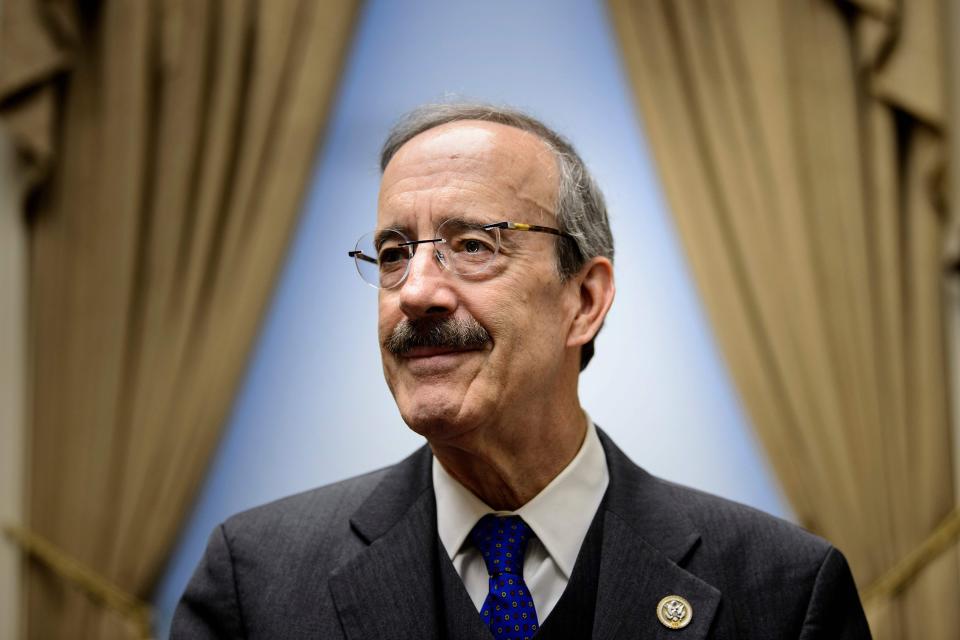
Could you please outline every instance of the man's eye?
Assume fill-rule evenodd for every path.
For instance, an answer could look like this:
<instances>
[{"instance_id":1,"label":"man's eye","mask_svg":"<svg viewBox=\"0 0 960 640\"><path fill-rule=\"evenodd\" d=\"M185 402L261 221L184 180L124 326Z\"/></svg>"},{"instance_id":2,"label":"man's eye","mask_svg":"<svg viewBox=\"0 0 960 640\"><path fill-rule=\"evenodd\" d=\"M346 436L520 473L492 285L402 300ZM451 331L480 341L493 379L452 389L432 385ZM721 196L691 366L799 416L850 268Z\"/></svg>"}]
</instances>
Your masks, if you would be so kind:
<instances>
[{"instance_id":1,"label":"man's eye","mask_svg":"<svg viewBox=\"0 0 960 640\"><path fill-rule=\"evenodd\" d=\"M379 263L383 266L394 264L403 260L406 256L405 252L399 248L387 248L380 251L379 259Z\"/></svg>"},{"instance_id":2,"label":"man's eye","mask_svg":"<svg viewBox=\"0 0 960 640\"><path fill-rule=\"evenodd\" d=\"M465 252L470 253L477 253L483 251L485 247L480 241L476 240L467 240L464 244L463 248Z\"/></svg>"},{"instance_id":3,"label":"man's eye","mask_svg":"<svg viewBox=\"0 0 960 640\"><path fill-rule=\"evenodd\" d=\"M485 254L493 251L493 243L487 242L480 238L458 238L451 242L451 248L458 253L462 254L471 255Z\"/></svg>"}]
</instances>

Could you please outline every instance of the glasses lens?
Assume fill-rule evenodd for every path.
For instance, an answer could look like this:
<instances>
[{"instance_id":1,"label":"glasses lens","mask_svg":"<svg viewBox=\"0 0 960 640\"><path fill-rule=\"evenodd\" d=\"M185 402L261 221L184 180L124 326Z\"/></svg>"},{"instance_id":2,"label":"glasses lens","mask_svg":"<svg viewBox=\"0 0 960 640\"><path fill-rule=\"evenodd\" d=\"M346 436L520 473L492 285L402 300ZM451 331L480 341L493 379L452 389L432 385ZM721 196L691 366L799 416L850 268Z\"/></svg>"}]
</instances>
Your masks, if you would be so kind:
<instances>
[{"instance_id":1,"label":"glasses lens","mask_svg":"<svg viewBox=\"0 0 960 640\"><path fill-rule=\"evenodd\" d=\"M404 277L408 268L411 251L410 246L401 246L408 241L403 235L395 231L386 230L378 232L371 232L361 237L355 246L354 257L358 272L363 280L374 287L383 288L390 288L396 286Z\"/></svg>"},{"instance_id":2,"label":"glasses lens","mask_svg":"<svg viewBox=\"0 0 960 640\"><path fill-rule=\"evenodd\" d=\"M445 222L438 228L437 235L444 241L442 251L445 259L451 269L456 273L463 275L475 274L484 270L490 265L497 254L499 249L499 229L484 229L481 225L458 220L452 219Z\"/></svg>"}]
</instances>

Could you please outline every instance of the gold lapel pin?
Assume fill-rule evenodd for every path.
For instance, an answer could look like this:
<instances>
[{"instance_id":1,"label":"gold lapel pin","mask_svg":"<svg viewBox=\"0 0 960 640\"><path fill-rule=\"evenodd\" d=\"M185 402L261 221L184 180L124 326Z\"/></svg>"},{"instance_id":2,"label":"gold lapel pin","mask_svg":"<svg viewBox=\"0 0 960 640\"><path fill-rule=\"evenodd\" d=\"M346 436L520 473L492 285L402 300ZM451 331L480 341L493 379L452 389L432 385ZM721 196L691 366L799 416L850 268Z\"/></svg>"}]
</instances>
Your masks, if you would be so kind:
<instances>
[{"instance_id":1,"label":"gold lapel pin","mask_svg":"<svg viewBox=\"0 0 960 640\"><path fill-rule=\"evenodd\" d=\"M657 616L660 622L665 626L671 629L680 629L687 626L692 621L693 610L689 602L685 599L677 595L668 595L661 600L657 606Z\"/></svg>"}]
</instances>

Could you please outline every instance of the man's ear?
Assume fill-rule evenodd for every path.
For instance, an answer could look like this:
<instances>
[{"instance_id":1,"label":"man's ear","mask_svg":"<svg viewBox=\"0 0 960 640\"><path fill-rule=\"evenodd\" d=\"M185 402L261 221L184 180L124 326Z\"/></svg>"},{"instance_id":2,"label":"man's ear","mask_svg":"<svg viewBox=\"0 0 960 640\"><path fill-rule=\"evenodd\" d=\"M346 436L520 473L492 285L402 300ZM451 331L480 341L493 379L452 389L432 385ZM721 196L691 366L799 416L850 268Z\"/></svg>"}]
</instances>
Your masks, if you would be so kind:
<instances>
[{"instance_id":1,"label":"man's ear","mask_svg":"<svg viewBox=\"0 0 960 640\"><path fill-rule=\"evenodd\" d=\"M611 262L607 257L597 256L586 262L581 269L573 278L578 285L579 295L579 306L570 328L566 345L568 347L582 346L591 340L598 332L612 304L615 294L613 267Z\"/></svg>"}]
</instances>

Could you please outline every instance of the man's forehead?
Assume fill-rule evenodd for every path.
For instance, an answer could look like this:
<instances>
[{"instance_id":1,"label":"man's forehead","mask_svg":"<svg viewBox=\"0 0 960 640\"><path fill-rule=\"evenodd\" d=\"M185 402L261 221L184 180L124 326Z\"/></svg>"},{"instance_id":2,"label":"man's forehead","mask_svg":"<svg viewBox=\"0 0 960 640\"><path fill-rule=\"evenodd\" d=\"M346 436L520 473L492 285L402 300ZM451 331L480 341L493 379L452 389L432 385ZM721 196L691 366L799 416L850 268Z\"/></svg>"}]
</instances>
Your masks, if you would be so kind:
<instances>
[{"instance_id":1,"label":"man's forehead","mask_svg":"<svg viewBox=\"0 0 960 640\"><path fill-rule=\"evenodd\" d=\"M555 165L553 153L544 141L534 134L515 127L499 123L476 120L460 120L436 126L415 136L400 147L390 163L429 158L481 158L490 155L541 164L541 168Z\"/></svg>"},{"instance_id":2,"label":"man's forehead","mask_svg":"<svg viewBox=\"0 0 960 640\"><path fill-rule=\"evenodd\" d=\"M378 218L382 225L393 213L406 212L424 205L426 193L431 207L438 207L446 215L466 215L472 209L458 210L458 206L470 205L462 196L468 193L479 201L513 200L525 210L538 209L552 215L556 196L558 175L555 156L547 144L534 134L499 123L465 120L438 126L413 137L398 150L385 169L381 183Z\"/></svg>"}]
</instances>

